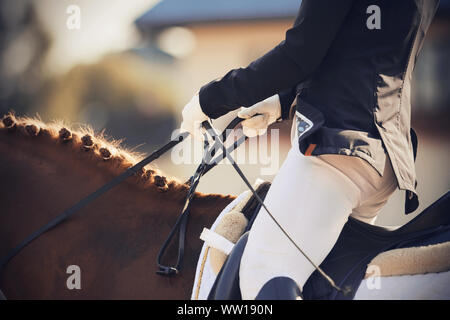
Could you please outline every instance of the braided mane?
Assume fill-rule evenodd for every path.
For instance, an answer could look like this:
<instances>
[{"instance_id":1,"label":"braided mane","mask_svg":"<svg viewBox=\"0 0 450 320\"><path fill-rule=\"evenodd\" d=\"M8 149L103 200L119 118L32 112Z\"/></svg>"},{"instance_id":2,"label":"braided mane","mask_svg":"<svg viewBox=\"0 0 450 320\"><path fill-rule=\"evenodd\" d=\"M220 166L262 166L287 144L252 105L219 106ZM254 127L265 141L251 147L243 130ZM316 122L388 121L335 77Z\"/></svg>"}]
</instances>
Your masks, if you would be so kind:
<instances>
[{"instance_id":1,"label":"braided mane","mask_svg":"<svg viewBox=\"0 0 450 320\"><path fill-rule=\"evenodd\" d=\"M39 117L17 117L14 112L10 112L1 118L0 125L0 132L6 130L11 134L26 136L31 138L36 137L41 137L55 144L55 147L65 145L74 155L81 152L89 154L91 159L104 162L105 166L111 170L114 174L119 174L143 159L143 154L125 148L122 144L123 140L115 140L106 136L103 131L96 134L90 126L84 125L80 125L76 126L67 124L62 121L54 121L47 123L43 122ZM146 186L149 185L156 186L160 192L165 192L172 188L178 189L187 187L174 178L164 176L160 171L155 168L146 166L138 174L138 181Z\"/></svg>"}]
</instances>

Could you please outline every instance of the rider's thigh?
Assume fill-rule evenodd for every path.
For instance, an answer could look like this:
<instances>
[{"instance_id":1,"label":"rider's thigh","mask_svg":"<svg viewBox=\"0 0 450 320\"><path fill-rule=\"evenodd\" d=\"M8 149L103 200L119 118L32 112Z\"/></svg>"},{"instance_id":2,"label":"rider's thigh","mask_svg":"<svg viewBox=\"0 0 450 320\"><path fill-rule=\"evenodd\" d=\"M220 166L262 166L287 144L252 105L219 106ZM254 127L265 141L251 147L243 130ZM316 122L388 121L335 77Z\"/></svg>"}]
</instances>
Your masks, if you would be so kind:
<instances>
[{"instance_id":1,"label":"rider's thigh","mask_svg":"<svg viewBox=\"0 0 450 320\"><path fill-rule=\"evenodd\" d=\"M338 237L353 208L360 202L360 190L348 177L338 170L316 157L307 157L301 154L297 148L292 148L274 180L265 200L265 205L281 226L294 241L316 264L320 264L332 248ZM313 266L290 241L265 210L261 209L253 224L243 256L240 269L240 282L243 299L254 299L264 284L271 279L278 276L286 276L292 278L301 288L314 270Z\"/></svg>"}]
</instances>

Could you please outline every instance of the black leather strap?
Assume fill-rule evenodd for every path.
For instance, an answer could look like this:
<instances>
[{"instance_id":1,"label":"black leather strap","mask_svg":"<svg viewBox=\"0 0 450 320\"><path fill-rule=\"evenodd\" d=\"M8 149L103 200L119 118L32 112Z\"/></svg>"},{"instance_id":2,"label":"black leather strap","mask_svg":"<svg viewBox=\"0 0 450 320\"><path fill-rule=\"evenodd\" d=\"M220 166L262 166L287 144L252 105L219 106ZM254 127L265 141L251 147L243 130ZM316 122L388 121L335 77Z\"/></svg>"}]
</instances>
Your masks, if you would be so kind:
<instances>
[{"instance_id":1,"label":"black leather strap","mask_svg":"<svg viewBox=\"0 0 450 320\"><path fill-rule=\"evenodd\" d=\"M190 186L182 212L168 236L162 245L157 257L157 264L158 268L156 272L158 275L167 276L172 276L178 274L181 269L184 254L185 242L185 237L187 228L187 224L190 211L190 204L201 177L218 164L222 160L226 157L227 152L231 152L235 149L247 139L247 137L243 136L233 143L234 144L227 149L217 138L214 144L210 149L206 133L205 135L205 142L202 162L188 182ZM177 261L174 266L168 266L163 264L162 261L168 247L177 233L178 230L178 248ZM222 141L225 141L229 136L232 130L245 119L235 118L223 131L221 135ZM213 137L217 134L208 123L207 132ZM219 146L223 153L214 158L216 152Z\"/></svg>"},{"instance_id":2,"label":"black leather strap","mask_svg":"<svg viewBox=\"0 0 450 320\"><path fill-rule=\"evenodd\" d=\"M189 181L190 185L183 209L183 210L162 246L158 254L157 259L158 270L155 272L159 275L169 276L177 274L181 267L184 254L185 240L188 218L190 211L190 204L201 177L205 170L206 158L208 151L208 145L205 143L205 151L203 159L196 171ZM179 234L178 247L178 254L177 261L175 266L167 266L162 263L162 259L177 230Z\"/></svg>"},{"instance_id":3,"label":"black leather strap","mask_svg":"<svg viewBox=\"0 0 450 320\"><path fill-rule=\"evenodd\" d=\"M419 201L418 196L415 192L408 190L407 189L405 196L405 215L409 214L413 212L417 209L419 205ZM416 133L414 129L410 128L411 141L413 150L414 161L416 161L418 145L418 138ZM417 186L417 180L416 178L415 185L415 189Z\"/></svg>"}]
</instances>

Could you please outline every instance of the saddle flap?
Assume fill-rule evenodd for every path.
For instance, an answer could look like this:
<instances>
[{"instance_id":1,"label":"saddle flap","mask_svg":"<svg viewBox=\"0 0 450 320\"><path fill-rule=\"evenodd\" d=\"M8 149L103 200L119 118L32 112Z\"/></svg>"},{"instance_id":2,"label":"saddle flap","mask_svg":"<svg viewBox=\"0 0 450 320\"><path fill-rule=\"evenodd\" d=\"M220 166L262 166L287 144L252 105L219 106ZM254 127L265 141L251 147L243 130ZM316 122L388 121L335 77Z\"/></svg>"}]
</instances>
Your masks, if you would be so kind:
<instances>
[{"instance_id":1,"label":"saddle flap","mask_svg":"<svg viewBox=\"0 0 450 320\"><path fill-rule=\"evenodd\" d=\"M393 231L382 227L367 224L350 217L344 227L335 245L320 266L325 272L331 276L340 287L350 286L353 292L345 296L330 287L316 270L310 277L303 288L303 293L306 299L353 299L359 286L365 275L367 267L374 257L382 252L393 249L429 245L450 241L450 217L448 213L450 206L450 192L447 193L412 220L400 228Z\"/></svg>"}]
</instances>

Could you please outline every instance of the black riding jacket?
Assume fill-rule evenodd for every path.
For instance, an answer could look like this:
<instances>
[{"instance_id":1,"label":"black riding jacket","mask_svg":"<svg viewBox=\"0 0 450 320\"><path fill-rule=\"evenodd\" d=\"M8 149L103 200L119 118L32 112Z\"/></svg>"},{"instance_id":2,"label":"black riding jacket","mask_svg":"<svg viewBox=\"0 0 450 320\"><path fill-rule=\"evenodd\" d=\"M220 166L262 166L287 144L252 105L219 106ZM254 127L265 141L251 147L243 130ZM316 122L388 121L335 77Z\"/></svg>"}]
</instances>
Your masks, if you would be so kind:
<instances>
[{"instance_id":1,"label":"black riding jacket","mask_svg":"<svg viewBox=\"0 0 450 320\"><path fill-rule=\"evenodd\" d=\"M304 107L312 108L323 114L325 121L322 127L306 138L300 146L303 154L310 143L316 145L311 155L338 154L357 156L367 161L382 175L387 154L391 162L400 189L407 190L409 200L416 199L416 180L413 145L410 129L411 107L411 80L414 67L427 30L437 9L438 0L303 0L293 27L287 31L285 40L269 52L246 67L232 70L223 77L202 87L199 94L201 107L208 116L214 119L242 106L248 107L268 97L278 93L281 101L283 118L288 119L291 105L297 95L296 109L301 113ZM406 212L414 211L418 203L414 200L414 204L407 205Z\"/></svg>"}]
</instances>

